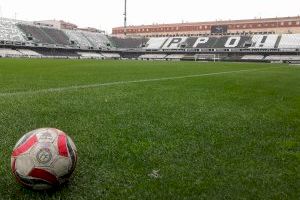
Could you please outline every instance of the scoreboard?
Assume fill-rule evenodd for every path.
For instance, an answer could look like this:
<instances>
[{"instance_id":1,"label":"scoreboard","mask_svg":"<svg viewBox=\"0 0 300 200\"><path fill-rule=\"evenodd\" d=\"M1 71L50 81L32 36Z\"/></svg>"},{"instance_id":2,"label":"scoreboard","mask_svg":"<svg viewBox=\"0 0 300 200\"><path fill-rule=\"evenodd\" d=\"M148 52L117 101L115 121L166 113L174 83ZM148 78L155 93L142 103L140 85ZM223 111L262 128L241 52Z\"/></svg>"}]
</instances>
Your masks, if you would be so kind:
<instances>
[{"instance_id":1,"label":"scoreboard","mask_svg":"<svg viewBox=\"0 0 300 200\"><path fill-rule=\"evenodd\" d=\"M227 33L228 29L228 26L226 25L217 25L215 26L211 26L211 33L214 34L218 34Z\"/></svg>"}]
</instances>

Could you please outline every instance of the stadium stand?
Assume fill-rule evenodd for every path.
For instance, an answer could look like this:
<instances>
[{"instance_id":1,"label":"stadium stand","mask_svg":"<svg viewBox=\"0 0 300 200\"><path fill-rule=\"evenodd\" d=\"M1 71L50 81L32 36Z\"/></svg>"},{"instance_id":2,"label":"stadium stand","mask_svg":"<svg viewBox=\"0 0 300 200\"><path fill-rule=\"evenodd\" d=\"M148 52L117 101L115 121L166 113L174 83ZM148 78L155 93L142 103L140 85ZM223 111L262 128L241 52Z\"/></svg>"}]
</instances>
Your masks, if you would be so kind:
<instances>
[{"instance_id":1,"label":"stadium stand","mask_svg":"<svg viewBox=\"0 0 300 200\"><path fill-rule=\"evenodd\" d=\"M23 31L28 39L28 40L32 40L34 42L38 43L51 44L55 44L55 41L37 26L30 25L24 24L18 24L19 29Z\"/></svg>"},{"instance_id":2,"label":"stadium stand","mask_svg":"<svg viewBox=\"0 0 300 200\"><path fill-rule=\"evenodd\" d=\"M214 54L197 54L194 56L195 60L216 60L220 58L218 57Z\"/></svg>"},{"instance_id":3,"label":"stadium stand","mask_svg":"<svg viewBox=\"0 0 300 200\"><path fill-rule=\"evenodd\" d=\"M179 49L183 47L183 46L187 46L185 45L187 38L187 37L171 37L167 39L164 44L162 48L163 49Z\"/></svg>"},{"instance_id":4,"label":"stadium stand","mask_svg":"<svg viewBox=\"0 0 300 200\"><path fill-rule=\"evenodd\" d=\"M7 41L13 41L24 42L26 41L23 34L18 28L16 25L17 22L18 24L18 21L10 19L2 18L0 18L0 40Z\"/></svg>"},{"instance_id":5,"label":"stadium stand","mask_svg":"<svg viewBox=\"0 0 300 200\"><path fill-rule=\"evenodd\" d=\"M70 43L69 38L63 31L56 29L50 28L46 28L42 27L41 30L47 35L51 38L53 39L56 44L67 45L71 44Z\"/></svg>"},{"instance_id":6,"label":"stadium stand","mask_svg":"<svg viewBox=\"0 0 300 200\"><path fill-rule=\"evenodd\" d=\"M145 47L144 48L144 49L153 50L157 50L162 48L168 38L164 38L166 37L162 38L150 38L148 42L147 42Z\"/></svg>"},{"instance_id":7,"label":"stadium stand","mask_svg":"<svg viewBox=\"0 0 300 200\"><path fill-rule=\"evenodd\" d=\"M183 37L157 38L150 38L146 45L145 49L155 50L164 49L180 49L191 48L198 49L221 48L239 48L262 49L287 48L300 48L300 34L290 34L288 35L281 35L283 36L275 35L264 35L242 36L219 36L221 37L211 36L193 37L187 38Z\"/></svg>"},{"instance_id":8,"label":"stadium stand","mask_svg":"<svg viewBox=\"0 0 300 200\"><path fill-rule=\"evenodd\" d=\"M19 49L16 51L18 51L22 54L26 56L33 57L41 57L42 55L32 50L28 49Z\"/></svg>"},{"instance_id":9,"label":"stadium stand","mask_svg":"<svg viewBox=\"0 0 300 200\"><path fill-rule=\"evenodd\" d=\"M252 38L252 44L251 48L275 48L275 45L277 41L278 37L278 35L254 35Z\"/></svg>"},{"instance_id":10,"label":"stadium stand","mask_svg":"<svg viewBox=\"0 0 300 200\"><path fill-rule=\"evenodd\" d=\"M185 54L172 54L167 56L166 55L165 59L170 60L180 60L185 57Z\"/></svg>"},{"instance_id":11,"label":"stadium stand","mask_svg":"<svg viewBox=\"0 0 300 200\"><path fill-rule=\"evenodd\" d=\"M195 60L195 55L186 55L180 60L187 61L195 61L196 59Z\"/></svg>"},{"instance_id":12,"label":"stadium stand","mask_svg":"<svg viewBox=\"0 0 300 200\"><path fill-rule=\"evenodd\" d=\"M92 47L92 45L88 40L80 31L72 30L64 30L65 34L69 37L70 43L77 46L78 47L85 49L89 49L87 48Z\"/></svg>"},{"instance_id":13,"label":"stadium stand","mask_svg":"<svg viewBox=\"0 0 300 200\"><path fill-rule=\"evenodd\" d=\"M262 55L246 55L241 58L243 60L263 60L264 58L264 56Z\"/></svg>"},{"instance_id":14,"label":"stadium stand","mask_svg":"<svg viewBox=\"0 0 300 200\"><path fill-rule=\"evenodd\" d=\"M300 55L270 55L272 56L268 56L264 59L266 60L271 61L300 61Z\"/></svg>"},{"instance_id":15,"label":"stadium stand","mask_svg":"<svg viewBox=\"0 0 300 200\"><path fill-rule=\"evenodd\" d=\"M98 53L92 52L78 52L78 54L82 57L80 58L87 59L103 59L104 57L104 56Z\"/></svg>"},{"instance_id":16,"label":"stadium stand","mask_svg":"<svg viewBox=\"0 0 300 200\"><path fill-rule=\"evenodd\" d=\"M277 34L264 32L252 34L229 35L215 34L203 34L197 37L179 36L174 36L147 38L139 36L132 37L124 36L122 37L108 36L95 29L84 29L61 30L57 28L52 28L42 24L38 24L16 20L0 18L0 50L1 57L46 57L69 58L118 59L124 58L129 59L156 60L200 60L198 61L211 60L258 61L298 61L300 53L300 33L292 34Z\"/></svg>"},{"instance_id":17,"label":"stadium stand","mask_svg":"<svg viewBox=\"0 0 300 200\"><path fill-rule=\"evenodd\" d=\"M103 56L108 59L120 59L121 58L120 54L116 53L102 53Z\"/></svg>"},{"instance_id":18,"label":"stadium stand","mask_svg":"<svg viewBox=\"0 0 300 200\"><path fill-rule=\"evenodd\" d=\"M167 55L165 54L146 54L139 56L139 59L144 60L160 60L165 59Z\"/></svg>"},{"instance_id":19,"label":"stadium stand","mask_svg":"<svg viewBox=\"0 0 300 200\"><path fill-rule=\"evenodd\" d=\"M21 57L23 56L22 53L16 50L4 48L0 48L0 57Z\"/></svg>"},{"instance_id":20,"label":"stadium stand","mask_svg":"<svg viewBox=\"0 0 300 200\"><path fill-rule=\"evenodd\" d=\"M108 49L110 47L110 43L109 39L105 35L101 33L93 32L82 31L82 33L86 38L92 46L93 48L100 49Z\"/></svg>"},{"instance_id":21,"label":"stadium stand","mask_svg":"<svg viewBox=\"0 0 300 200\"><path fill-rule=\"evenodd\" d=\"M212 36L202 37L197 38L193 37L187 39L187 48L196 48L200 49L211 48L241 48L253 46L251 47L256 48L274 48L276 41L277 36L269 37L269 36L265 38L259 35L254 35L252 39L250 36L235 36L227 37L229 36L216 37Z\"/></svg>"},{"instance_id":22,"label":"stadium stand","mask_svg":"<svg viewBox=\"0 0 300 200\"><path fill-rule=\"evenodd\" d=\"M48 48L46 49L40 49L34 50L38 53L42 55L42 57L46 57L63 58L79 58L80 56L76 51L64 49L54 49Z\"/></svg>"},{"instance_id":23,"label":"stadium stand","mask_svg":"<svg viewBox=\"0 0 300 200\"><path fill-rule=\"evenodd\" d=\"M141 48L145 46L149 39L143 37L137 38L123 38L113 37L109 37L109 41L110 40L113 47L123 49L134 49Z\"/></svg>"},{"instance_id":24,"label":"stadium stand","mask_svg":"<svg viewBox=\"0 0 300 200\"><path fill-rule=\"evenodd\" d=\"M213 48L218 41L218 38L214 37L201 37L197 38L195 42L192 46L194 48L199 48L197 49L204 48Z\"/></svg>"},{"instance_id":25,"label":"stadium stand","mask_svg":"<svg viewBox=\"0 0 300 200\"><path fill-rule=\"evenodd\" d=\"M70 44L68 36L62 31L57 29L41 27L32 25L24 24L18 24L17 26L23 31L28 39L38 43L51 44L68 45Z\"/></svg>"},{"instance_id":26,"label":"stadium stand","mask_svg":"<svg viewBox=\"0 0 300 200\"><path fill-rule=\"evenodd\" d=\"M281 37L281 39L279 43L278 48L283 48L281 49L288 48L300 48L300 34L283 34Z\"/></svg>"},{"instance_id":27,"label":"stadium stand","mask_svg":"<svg viewBox=\"0 0 300 200\"><path fill-rule=\"evenodd\" d=\"M220 38L216 38L216 41L211 48L226 48L224 47L228 48L237 47L240 39L240 37L237 37L233 39L229 40L229 37L218 37Z\"/></svg>"},{"instance_id":28,"label":"stadium stand","mask_svg":"<svg viewBox=\"0 0 300 200\"><path fill-rule=\"evenodd\" d=\"M231 36L233 37L228 37L225 43L224 47L229 48L243 48L248 45L248 46L252 44L251 37L247 36Z\"/></svg>"},{"instance_id":29,"label":"stadium stand","mask_svg":"<svg viewBox=\"0 0 300 200\"><path fill-rule=\"evenodd\" d=\"M185 45L185 47L188 48L194 48L194 45L198 39L197 37L190 37L186 40Z\"/></svg>"}]
</instances>

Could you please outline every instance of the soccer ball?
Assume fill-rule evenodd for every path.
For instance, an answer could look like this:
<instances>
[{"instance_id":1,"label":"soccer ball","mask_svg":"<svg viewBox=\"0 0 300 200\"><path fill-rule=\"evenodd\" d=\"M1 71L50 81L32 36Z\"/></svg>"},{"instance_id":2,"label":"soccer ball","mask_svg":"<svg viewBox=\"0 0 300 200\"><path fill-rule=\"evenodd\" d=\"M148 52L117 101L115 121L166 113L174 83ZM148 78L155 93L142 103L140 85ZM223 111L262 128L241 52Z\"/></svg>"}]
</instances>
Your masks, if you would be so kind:
<instances>
[{"instance_id":1,"label":"soccer ball","mask_svg":"<svg viewBox=\"0 0 300 200\"><path fill-rule=\"evenodd\" d=\"M44 128L32 131L26 134L19 140L14 148L11 158L11 165L12 171L19 183L26 187L36 190L44 190L56 187L66 182L72 174L75 168L77 160L77 150L71 138L61 131L53 128Z\"/></svg>"}]
</instances>

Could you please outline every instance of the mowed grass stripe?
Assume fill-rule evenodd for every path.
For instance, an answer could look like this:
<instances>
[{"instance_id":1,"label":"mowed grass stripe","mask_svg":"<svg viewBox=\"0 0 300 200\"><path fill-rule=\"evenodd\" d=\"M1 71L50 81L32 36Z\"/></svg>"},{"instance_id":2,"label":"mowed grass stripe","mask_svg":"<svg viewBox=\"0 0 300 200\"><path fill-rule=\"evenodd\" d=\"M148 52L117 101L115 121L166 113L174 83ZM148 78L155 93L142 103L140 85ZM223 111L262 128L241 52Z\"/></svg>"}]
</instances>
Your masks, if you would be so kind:
<instances>
[{"instance_id":1,"label":"mowed grass stripe","mask_svg":"<svg viewBox=\"0 0 300 200\"><path fill-rule=\"evenodd\" d=\"M175 77L180 76L186 76L198 74L215 73L226 71L244 70L278 66L285 66L287 65L251 63L210 63L188 62L167 62L117 61L75 60L34 60L0 59L0 93L11 93L27 91L33 91L51 88L56 88L86 85L124 81L141 80L155 78Z\"/></svg>"},{"instance_id":2,"label":"mowed grass stripe","mask_svg":"<svg viewBox=\"0 0 300 200\"><path fill-rule=\"evenodd\" d=\"M72 86L66 87L51 88L32 91L25 91L6 93L0 93L0 97L14 96L27 95L33 95L42 93L57 92L61 92L73 90L85 89L103 87L107 86L120 85L135 83L153 82L162 81L175 80L180 79L193 78L209 76L221 75L228 74L248 72L263 71L268 69L272 69L279 68L281 67L270 67L266 68L250 69L245 70L227 71L211 73L200 74L192 75L180 76L170 77L156 78L146 79L127 81L121 81L102 83L97 84L79 85Z\"/></svg>"}]
</instances>

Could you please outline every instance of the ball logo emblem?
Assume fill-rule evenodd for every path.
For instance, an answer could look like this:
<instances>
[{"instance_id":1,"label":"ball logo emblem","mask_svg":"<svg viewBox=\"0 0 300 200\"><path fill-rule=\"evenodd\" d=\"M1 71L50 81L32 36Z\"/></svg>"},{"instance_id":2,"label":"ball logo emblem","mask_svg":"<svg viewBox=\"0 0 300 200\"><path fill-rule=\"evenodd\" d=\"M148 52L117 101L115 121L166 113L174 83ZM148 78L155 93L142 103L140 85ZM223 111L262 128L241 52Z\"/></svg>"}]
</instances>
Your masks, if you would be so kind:
<instances>
[{"instance_id":1,"label":"ball logo emblem","mask_svg":"<svg viewBox=\"0 0 300 200\"><path fill-rule=\"evenodd\" d=\"M42 164L46 164L51 161L52 157L52 154L50 150L46 148L42 148L44 149L40 149L39 152L38 152L36 157L38 162Z\"/></svg>"},{"instance_id":2,"label":"ball logo emblem","mask_svg":"<svg viewBox=\"0 0 300 200\"><path fill-rule=\"evenodd\" d=\"M40 135L40 140L52 140L53 138L51 134L46 132L44 133L42 133L41 137Z\"/></svg>"}]
</instances>

